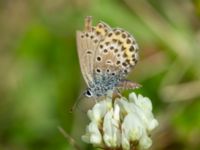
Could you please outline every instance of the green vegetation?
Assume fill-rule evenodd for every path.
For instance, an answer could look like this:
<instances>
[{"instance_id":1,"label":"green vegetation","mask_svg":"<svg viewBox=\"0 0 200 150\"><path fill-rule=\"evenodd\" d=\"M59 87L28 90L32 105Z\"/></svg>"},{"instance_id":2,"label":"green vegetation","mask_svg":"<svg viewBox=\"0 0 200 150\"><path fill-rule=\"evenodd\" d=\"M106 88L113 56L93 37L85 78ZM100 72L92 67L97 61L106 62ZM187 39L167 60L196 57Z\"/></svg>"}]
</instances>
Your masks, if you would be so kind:
<instances>
[{"instance_id":1,"label":"green vegetation","mask_svg":"<svg viewBox=\"0 0 200 150\"><path fill-rule=\"evenodd\" d=\"M37 0L33 1L29 0L5 0L0 2L0 119L0 149L5 150L63 150L74 149L58 130L56 126L62 126L77 142L84 149L92 149L90 146L86 145L79 139L84 132L87 119L86 114L79 110L70 114L70 109L85 86L80 70L76 48L75 31L83 28L84 17L88 15L93 16L94 24L101 20L106 22L113 27L120 27L125 29L134 35L140 47L140 61L128 78L143 85L143 87L136 92L147 96L151 99L154 106L155 115L158 119L160 124L157 130L153 136L153 150L171 150L175 149L186 150L200 150L200 144L200 43L200 2L196 0L191 1L171 0L160 1L156 0L63 0L54 1L50 0L43 1Z\"/></svg>"}]
</instances>

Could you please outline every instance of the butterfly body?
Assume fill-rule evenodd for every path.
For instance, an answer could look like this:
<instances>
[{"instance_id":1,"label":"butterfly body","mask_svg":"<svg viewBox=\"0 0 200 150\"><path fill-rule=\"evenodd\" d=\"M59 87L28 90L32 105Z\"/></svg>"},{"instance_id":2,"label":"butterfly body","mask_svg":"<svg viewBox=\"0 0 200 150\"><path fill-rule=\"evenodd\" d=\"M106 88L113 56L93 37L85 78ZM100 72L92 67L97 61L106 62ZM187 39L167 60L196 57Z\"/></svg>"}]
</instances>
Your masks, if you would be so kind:
<instances>
[{"instance_id":1,"label":"butterfly body","mask_svg":"<svg viewBox=\"0 0 200 150\"><path fill-rule=\"evenodd\" d=\"M136 64L138 60L138 46L133 36L124 30L119 28L114 28L114 29L110 27L106 24L102 22L98 23L96 26L92 26L91 17L86 17L85 22L85 31L77 31L77 42L78 52L80 63L82 73L88 87L85 93L86 96L90 97L94 97L105 96L109 90L113 90L121 85L129 85L127 84L122 84L124 80L127 75L133 68Z\"/></svg>"}]
</instances>

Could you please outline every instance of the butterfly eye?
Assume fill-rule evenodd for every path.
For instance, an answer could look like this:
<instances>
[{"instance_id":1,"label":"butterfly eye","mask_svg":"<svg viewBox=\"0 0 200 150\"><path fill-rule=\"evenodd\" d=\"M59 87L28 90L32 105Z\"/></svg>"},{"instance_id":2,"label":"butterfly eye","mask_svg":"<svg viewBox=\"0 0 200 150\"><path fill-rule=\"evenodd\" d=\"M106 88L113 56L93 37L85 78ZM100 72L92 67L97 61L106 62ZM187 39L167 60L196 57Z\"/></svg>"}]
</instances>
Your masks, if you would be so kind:
<instances>
[{"instance_id":1,"label":"butterfly eye","mask_svg":"<svg viewBox=\"0 0 200 150\"><path fill-rule=\"evenodd\" d=\"M92 94L90 90L88 89L85 94L85 96L90 97L92 96Z\"/></svg>"}]
</instances>

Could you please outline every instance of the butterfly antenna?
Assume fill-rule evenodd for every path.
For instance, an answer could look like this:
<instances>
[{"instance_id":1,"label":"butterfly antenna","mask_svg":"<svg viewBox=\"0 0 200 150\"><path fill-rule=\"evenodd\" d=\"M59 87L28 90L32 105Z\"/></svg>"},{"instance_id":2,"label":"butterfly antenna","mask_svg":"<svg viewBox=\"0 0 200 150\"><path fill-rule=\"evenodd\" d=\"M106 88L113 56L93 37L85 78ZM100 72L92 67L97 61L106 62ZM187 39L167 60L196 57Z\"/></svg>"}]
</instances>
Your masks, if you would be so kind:
<instances>
[{"instance_id":1,"label":"butterfly antenna","mask_svg":"<svg viewBox=\"0 0 200 150\"><path fill-rule=\"evenodd\" d=\"M71 113L74 112L74 111L77 107L83 95L83 92L82 95L81 93L75 102L73 106L70 110Z\"/></svg>"},{"instance_id":2,"label":"butterfly antenna","mask_svg":"<svg viewBox=\"0 0 200 150\"><path fill-rule=\"evenodd\" d=\"M87 16L85 19L85 31L87 31L91 32L92 30L92 17L91 16Z\"/></svg>"},{"instance_id":3,"label":"butterfly antenna","mask_svg":"<svg viewBox=\"0 0 200 150\"><path fill-rule=\"evenodd\" d=\"M57 127L60 132L67 140L74 148L74 149L78 150L82 150L81 149L75 140L61 127L59 126Z\"/></svg>"}]
</instances>

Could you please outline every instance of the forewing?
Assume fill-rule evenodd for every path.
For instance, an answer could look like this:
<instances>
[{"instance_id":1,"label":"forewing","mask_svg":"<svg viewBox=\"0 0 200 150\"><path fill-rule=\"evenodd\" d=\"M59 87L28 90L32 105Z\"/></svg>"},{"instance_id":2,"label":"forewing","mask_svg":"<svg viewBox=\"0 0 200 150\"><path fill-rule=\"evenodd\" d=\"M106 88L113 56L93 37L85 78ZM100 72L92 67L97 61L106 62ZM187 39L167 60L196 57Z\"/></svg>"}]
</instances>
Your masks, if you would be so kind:
<instances>
[{"instance_id":1,"label":"forewing","mask_svg":"<svg viewBox=\"0 0 200 150\"><path fill-rule=\"evenodd\" d=\"M100 42L105 36L110 29L111 28L107 25L103 23L99 23L97 26L93 27L92 26L90 31L90 29L85 31L77 31L77 47L79 59L81 70L84 79L87 85L90 86L90 85L93 81L94 60L94 57L98 46Z\"/></svg>"}]
</instances>

